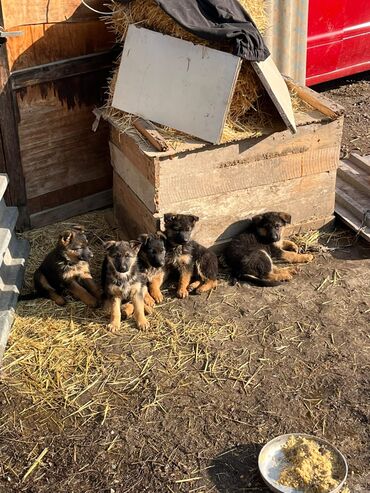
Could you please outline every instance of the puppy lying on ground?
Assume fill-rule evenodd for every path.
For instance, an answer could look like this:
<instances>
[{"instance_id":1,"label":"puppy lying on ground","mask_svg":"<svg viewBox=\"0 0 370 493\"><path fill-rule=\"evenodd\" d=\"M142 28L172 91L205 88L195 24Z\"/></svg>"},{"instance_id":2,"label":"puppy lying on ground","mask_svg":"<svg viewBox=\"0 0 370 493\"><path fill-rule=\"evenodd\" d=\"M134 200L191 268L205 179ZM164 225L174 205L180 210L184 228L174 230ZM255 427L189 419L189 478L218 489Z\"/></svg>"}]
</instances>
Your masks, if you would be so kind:
<instances>
[{"instance_id":1,"label":"puppy lying on ground","mask_svg":"<svg viewBox=\"0 0 370 493\"><path fill-rule=\"evenodd\" d=\"M93 280L90 273L89 262L93 255L88 246L88 242L84 232L83 227L77 225L72 228L63 232L60 236L56 246L45 258L38 269L34 272L34 280L35 292L27 295L20 296L19 300L26 300L35 299L39 297L44 297L52 299L57 305L64 305L66 301L62 294L66 291L89 306L95 308L98 304L101 296L101 292Z\"/></svg>"},{"instance_id":2,"label":"puppy lying on ground","mask_svg":"<svg viewBox=\"0 0 370 493\"><path fill-rule=\"evenodd\" d=\"M268 212L255 216L251 219L244 233L233 239L227 248L224 255L227 264L231 267L233 276L238 279L245 280L260 286L275 286L281 284L282 282L291 280L296 270L287 268L277 268L273 263L272 257L290 263L303 263L310 262L314 257L310 254L302 254L298 253L298 246L291 241L283 239L283 231L286 224L290 224L292 218L289 214L278 212Z\"/></svg>"},{"instance_id":3,"label":"puppy lying on ground","mask_svg":"<svg viewBox=\"0 0 370 493\"><path fill-rule=\"evenodd\" d=\"M177 295L180 298L186 298L191 290L199 294L217 287L218 263L217 256L212 252L195 241L191 240L191 236L195 223L200 219L196 216L192 215L174 214L169 213L164 215L166 243L166 270L175 269L180 273Z\"/></svg>"},{"instance_id":4,"label":"puppy lying on ground","mask_svg":"<svg viewBox=\"0 0 370 493\"><path fill-rule=\"evenodd\" d=\"M133 313L138 329L145 329L149 327L144 310L150 313L150 307L144 305L144 299L147 293L147 277L139 271L138 262L138 254L142 244L138 241L109 241L105 243L106 253L102 267L102 284L104 292L105 302L105 308L109 307L111 315L109 329L114 332L119 330L121 321L121 309L125 316L129 317ZM128 302L122 306L122 301Z\"/></svg>"}]
</instances>

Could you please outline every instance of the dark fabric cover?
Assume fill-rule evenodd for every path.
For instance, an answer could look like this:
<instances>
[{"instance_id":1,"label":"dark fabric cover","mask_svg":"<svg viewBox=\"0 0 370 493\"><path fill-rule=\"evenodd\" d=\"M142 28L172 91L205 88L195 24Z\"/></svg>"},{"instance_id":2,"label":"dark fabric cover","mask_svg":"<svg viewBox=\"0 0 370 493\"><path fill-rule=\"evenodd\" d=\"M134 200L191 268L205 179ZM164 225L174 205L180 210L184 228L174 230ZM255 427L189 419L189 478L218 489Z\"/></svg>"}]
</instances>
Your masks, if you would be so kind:
<instances>
[{"instance_id":1,"label":"dark fabric cover","mask_svg":"<svg viewBox=\"0 0 370 493\"><path fill-rule=\"evenodd\" d=\"M228 42L234 46L233 53L247 60L256 61L260 61L264 60L269 56L269 52L263 41L262 37L252 20L237 0L154 0L161 8L185 29L201 38L221 42ZM122 3L129 3L130 0L118 0Z\"/></svg>"}]
</instances>

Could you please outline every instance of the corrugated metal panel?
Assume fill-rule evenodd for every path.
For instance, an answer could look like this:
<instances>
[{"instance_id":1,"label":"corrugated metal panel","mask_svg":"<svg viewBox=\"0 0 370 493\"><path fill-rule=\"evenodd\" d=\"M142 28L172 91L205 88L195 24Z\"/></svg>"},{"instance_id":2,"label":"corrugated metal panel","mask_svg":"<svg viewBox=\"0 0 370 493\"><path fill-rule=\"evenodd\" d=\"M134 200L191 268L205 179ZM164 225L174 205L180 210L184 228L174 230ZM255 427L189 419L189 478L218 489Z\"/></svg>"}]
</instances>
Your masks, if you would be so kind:
<instances>
[{"instance_id":1,"label":"corrugated metal panel","mask_svg":"<svg viewBox=\"0 0 370 493\"><path fill-rule=\"evenodd\" d=\"M308 0L268 0L267 5L267 10L269 18L269 26L264 37L267 45L277 66L282 73L291 77L296 81L303 84L305 83L306 69L307 43L308 7Z\"/></svg>"}]
</instances>

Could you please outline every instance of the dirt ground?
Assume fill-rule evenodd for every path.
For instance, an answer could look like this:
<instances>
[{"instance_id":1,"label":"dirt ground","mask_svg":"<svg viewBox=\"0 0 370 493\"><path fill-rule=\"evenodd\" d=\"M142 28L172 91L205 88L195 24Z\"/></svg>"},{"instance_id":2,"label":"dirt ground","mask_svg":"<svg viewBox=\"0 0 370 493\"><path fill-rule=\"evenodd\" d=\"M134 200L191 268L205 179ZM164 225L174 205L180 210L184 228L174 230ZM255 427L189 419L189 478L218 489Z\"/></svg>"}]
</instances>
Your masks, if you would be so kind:
<instances>
[{"instance_id":1,"label":"dirt ground","mask_svg":"<svg viewBox=\"0 0 370 493\"><path fill-rule=\"evenodd\" d=\"M370 245L358 239L349 231L339 229L332 234L320 236L319 243L327 249L309 244L316 251L314 263L304 265L291 283L274 288L263 289L247 285L231 286L225 271L219 288L208 296L177 300L171 287L166 288L166 300L151 317L152 328L146 333L138 333L131 321L124 322L118 335L109 335L105 329L106 318L101 310L93 311L71 300L66 307L57 308L46 300L18 303L17 317L6 354L0 387L0 492L55 493L142 493L187 492L208 493L267 492L258 474L257 459L261 446L276 435L291 432L311 433L329 439L347 456L350 469L348 484L352 493L366 493L370 487L369 464L369 348L370 304ZM343 151L369 152L369 116L364 101L369 95L369 77L362 80L336 82L326 93L345 106L348 112L343 143ZM95 257L94 272L99 272L101 240L114 237L114 232L105 224L103 212L78 218L89 230ZM54 235L65 226L61 223L49 229L28 233L33 248L26 279L26 290L30 287L31 269L54 242Z\"/></svg>"}]
</instances>

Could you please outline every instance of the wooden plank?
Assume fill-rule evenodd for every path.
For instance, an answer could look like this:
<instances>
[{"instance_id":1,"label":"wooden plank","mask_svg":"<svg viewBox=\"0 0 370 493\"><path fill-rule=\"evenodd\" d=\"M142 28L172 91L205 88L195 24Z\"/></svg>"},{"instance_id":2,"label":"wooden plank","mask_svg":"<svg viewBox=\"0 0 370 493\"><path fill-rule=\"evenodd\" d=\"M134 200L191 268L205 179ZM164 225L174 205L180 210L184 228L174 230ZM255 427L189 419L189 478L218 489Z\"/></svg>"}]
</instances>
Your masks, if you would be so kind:
<instances>
[{"instance_id":1,"label":"wooden plank","mask_svg":"<svg viewBox=\"0 0 370 493\"><path fill-rule=\"evenodd\" d=\"M359 233L359 235L365 239L370 242L370 227L363 227L362 222L349 211L338 203L336 203L335 212L345 224L347 224L350 228Z\"/></svg>"},{"instance_id":2,"label":"wooden plank","mask_svg":"<svg viewBox=\"0 0 370 493\"><path fill-rule=\"evenodd\" d=\"M256 62L252 60L251 64L266 90L271 100L278 111L285 125L290 129L292 133L296 133L297 129L296 128L295 119L289 92L282 76L270 55L265 60Z\"/></svg>"},{"instance_id":3,"label":"wooden plank","mask_svg":"<svg viewBox=\"0 0 370 493\"><path fill-rule=\"evenodd\" d=\"M127 33L112 102L113 107L155 122L163 124L210 142L216 143L220 141L234 88L241 64L241 59L233 55L159 33L130 25Z\"/></svg>"},{"instance_id":4,"label":"wooden plank","mask_svg":"<svg viewBox=\"0 0 370 493\"><path fill-rule=\"evenodd\" d=\"M111 141L117 148L121 150L130 161L143 175L149 182L156 186L158 185L159 175L159 162L157 158L147 156L142 150L133 136L128 133L119 132L116 127L110 125L110 137Z\"/></svg>"},{"instance_id":5,"label":"wooden plank","mask_svg":"<svg viewBox=\"0 0 370 493\"><path fill-rule=\"evenodd\" d=\"M355 153L351 153L349 159L352 162L358 166L362 169L367 173L370 173L370 156L361 156Z\"/></svg>"},{"instance_id":6,"label":"wooden plank","mask_svg":"<svg viewBox=\"0 0 370 493\"><path fill-rule=\"evenodd\" d=\"M56 207L63 204L84 198L85 196L89 196L112 188L112 172L110 169L110 174L101 178L79 183L63 188L32 198L28 200L28 209L31 214Z\"/></svg>"},{"instance_id":7,"label":"wooden plank","mask_svg":"<svg viewBox=\"0 0 370 493\"><path fill-rule=\"evenodd\" d=\"M125 183L115 171L113 174L113 191L114 215L120 228L125 229L132 239L137 237L143 233L156 232L159 228L159 216L156 214L151 214L146 207Z\"/></svg>"},{"instance_id":8,"label":"wooden plank","mask_svg":"<svg viewBox=\"0 0 370 493\"><path fill-rule=\"evenodd\" d=\"M330 118L333 119L337 118L339 116L344 114L344 108L340 105L333 101L329 99L324 95L320 94L305 86L302 86L294 81L290 77L284 76L285 81L288 87L297 94L300 98L311 106Z\"/></svg>"},{"instance_id":9,"label":"wooden plank","mask_svg":"<svg viewBox=\"0 0 370 493\"><path fill-rule=\"evenodd\" d=\"M351 184L346 181L344 181L341 177L337 176L337 180L336 187L337 193L340 191L345 193L349 197L351 201L357 204L357 209L362 210L361 216L366 210L370 209L370 194L367 190L364 192L358 189L354 188Z\"/></svg>"},{"instance_id":10,"label":"wooden plank","mask_svg":"<svg viewBox=\"0 0 370 493\"><path fill-rule=\"evenodd\" d=\"M68 186L106 176L111 174L109 162L108 131L106 124L100 125L99 129L95 134L90 130L93 119L92 110L93 102L98 103L98 96L95 92L96 88L93 84L97 79L96 74L85 74L74 78L70 78L60 81L55 90L55 85L41 86L31 86L17 93L20 119L19 128L23 169L25 178L28 198L33 198ZM85 103L76 99L80 97L85 98ZM60 100L58 94L58 88L61 92ZM69 109L74 104L74 112ZM63 100L64 95L67 99Z\"/></svg>"},{"instance_id":11,"label":"wooden plank","mask_svg":"<svg viewBox=\"0 0 370 493\"><path fill-rule=\"evenodd\" d=\"M98 18L99 14L93 12L84 6L80 0L36 0L32 1L28 0L2 0L2 5L4 17L4 22L3 26L7 29L28 24L41 24L59 22L81 22ZM104 11L108 11L104 6L104 0L88 0L88 4L97 10Z\"/></svg>"},{"instance_id":12,"label":"wooden plank","mask_svg":"<svg viewBox=\"0 0 370 493\"><path fill-rule=\"evenodd\" d=\"M369 170L369 174L366 173L349 161L348 162L340 161L339 167L337 172L339 177L353 187L354 189L364 193L369 195L369 202L370 200L370 167Z\"/></svg>"},{"instance_id":13,"label":"wooden plank","mask_svg":"<svg viewBox=\"0 0 370 493\"><path fill-rule=\"evenodd\" d=\"M125 155L122 151L111 142L110 143L110 148L111 162L114 169L126 184L140 199L148 209L152 213L158 212L158 203L157 194L153 184L147 180Z\"/></svg>"},{"instance_id":14,"label":"wooden plank","mask_svg":"<svg viewBox=\"0 0 370 493\"><path fill-rule=\"evenodd\" d=\"M69 59L26 69L15 71L11 76L11 85L13 90L15 90L34 85L47 82L51 82L55 80L102 70L106 69L110 69L114 58L112 52L97 53Z\"/></svg>"},{"instance_id":15,"label":"wooden plank","mask_svg":"<svg viewBox=\"0 0 370 493\"><path fill-rule=\"evenodd\" d=\"M112 190L108 190L89 196L85 197L75 201L71 202L31 215L31 228L37 228L60 221L62 221L74 216L94 210L110 206L112 203Z\"/></svg>"},{"instance_id":16,"label":"wooden plank","mask_svg":"<svg viewBox=\"0 0 370 493\"><path fill-rule=\"evenodd\" d=\"M151 122L138 118L133 121L133 125L154 148L161 152L166 151L170 148L166 141L163 137L154 126Z\"/></svg>"},{"instance_id":17,"label":"wooden plank","mask_svg":"<svg viewBox=\"0 0 370 493\"><path fill-rule=\"evenodd\" d=\"M292 215L293 224L329 216L334 212L335 190L335 170L314 175L311 175L282 182L238 191L227 194L216 195L194 200L194 199L178 203L165 212L196 214L201 218L198 229L194 238L206 246L211 246L214 242L232 237L243 230L246 218L267 210L281 210Z\"/></svg>"},{"instance_id":18,"label":"wooden plank","mask_svg":"<svg viewBox=\"0 0 370 493\"><path fill-rule=\"evenodd\" d=\"M366 209L360 205L357 199L353 199L351 195L349 195L341 189L337 187L336 192L336 203L346 209L362 223L363 221L366 226L370 226L370 216L367 218L367 211L370 211L370 199L369 202L369 209Z\"/></svg>"},{"instance_id":19,"label":"wooden plank","mask_svg":"<svg viewBox=\"0 0 370 493\"><path fill-rule=\"evenodd\" d=\"M114 42L112 33L107 31L105 24L100 20L82 23L74 23L46 24L30 26L22 26L23 35L19 37L9 38L6 43L6 47L8 55L10 72L58 61L99 52L105 52L111 48Z\"/></svg>"},{"instance_id":20,"label":"wooden plank","mask_svg":"<svg viewBox=\"0 0 370 493\"><path fill-rule=\"evenodd\" d=\"M4 172L8 174L10 182L5 195L6 205L13 206L17 206L19 213L17 225L18 229L23 229L29 226L29 217L27 209L27 200L24 176L22 168L18 130L16 116L16 104L13 98L9 81L9 68L6 47L7 42L0 45L0 136L2 153L1 166L0 172ZM2 4L0 4L0 25L3 25L2 8Z\"/></svg>"},{"instance_id":21,"label":"wooden plank","mask_svg":"<svg viewBox=\"0 0 370 493\"><path fill-rule=\"evenodd\" d=\"M160 160L159 193L160 211L163 211L174 203L193 198L199 198L215 194L226 193L253 187L333 170L337 168L339 157L342 126L340 122L337 121L322 125L312 125L308 127L300 127L296 135L292 137L289 131L274 134L264 138L254 139L254 144L251 148L249 142L235 143L211 149L204 149L200 151L180 154L177 158Z\"/></svg>"}]
</instances>

